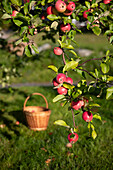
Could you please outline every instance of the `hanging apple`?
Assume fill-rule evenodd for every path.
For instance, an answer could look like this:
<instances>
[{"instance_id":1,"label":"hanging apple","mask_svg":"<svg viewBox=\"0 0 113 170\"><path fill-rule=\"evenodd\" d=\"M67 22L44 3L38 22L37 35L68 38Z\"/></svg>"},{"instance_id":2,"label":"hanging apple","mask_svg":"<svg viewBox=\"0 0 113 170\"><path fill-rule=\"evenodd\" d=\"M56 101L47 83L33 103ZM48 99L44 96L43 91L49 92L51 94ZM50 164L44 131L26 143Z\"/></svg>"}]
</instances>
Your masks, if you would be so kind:
<instances>
[{"instance_id":1,"label":"hanging apple","mask_svg":"<svg viewBox=\"0 0 113 170\"><path fill-rule=\"evenodd\" d=\"M66 95L68 91L67 88L60 86L62 87L57 88L57 92L61 95Z\"/></svg>"},{"instance_id":2,"label":"hanging apple","mask_svg":"<svg viewBox=\"0 0 113 170\"><path fill-rule=\"evenodd\" d=\"M77 142L79 137L77 133L73 132L75 133L70 133L68 136L68 141L71 143L76 143Z\"/></svg>"},{"instance_id":3,"label":"hanging apple","mask_svg":"<svg viewBox=\"0 0 113 170\"><path fill-rule=\"evenodd\" d=\"M84 113L83 111L82 117L84 121L89 122L93 119L93 114L90 112L89 111L85 111Z\"/></svg>"},{"instance_id":4,"label":"hanging apple","mask_svg":"<svg viewBox=\"0 0 113 170\"><path fill-rule=\"evenodd\" d=\"M71 106L74 110L78 110L79 109L83 106L84 106L84 101L83 100L79 100L75 102L76 101L73 101L71 102Z\"/></svg>"},{"instance_id":5,"label":"hanging apple","mask_svg":"<svg viewBox=\"0 0 113 170\"><path fill-rule=\"evenodd\" d=\"M70 1L66 8L67 10L72 11L75 9L75 3L71 1Z\"/></svg>"},{"instance_id":6,"label":"hanging apple","mask_svg":"<svg viewBox=\"0 0 113 170\"><path fill-rule=\"evenodd\" d=\"M58 73L60 74L57 74L56 79L56 81L60 84L66 81L66 75L62 73Z\"/></svg>"},{"instance_id":7,"label":"hanging apple","mask_svg":"<svg viewBox=\"0 0 113 170\"><path fill-rule=\"evenodd\" d=\"M63 13L66 9L66 3L64 1L60 0L59 0L55 3L55 7L58 12Z\"/></svg>"},{"instance_id":8,"label":"hanging apple","mask_svg":"<svg viewBox=\"0 0 113 170\"><path fill-rule=\"evenodd\" d=\"M59 47L55 47L54 50L54 54L57 55L61 55L63 52L61 48Z\"/></svg>"},{"instance_id":9,"label":"hanging apple","mask_svg":"<svg viewBox=\"0 0 113 170\"><path fill-rule=\"evenodd\" d=\"M65 33L70 31L71 27L69 23L65 24L67 25L61 24L60 26L60 30Z\"/></svg>"},{"instance_id":10,"label":"hanging apple","mask_svg":"<svg viewBox=\"0 0 113 170\"><path fill-rule=\"evenodd\" d=\"M59 82L58 84L55 77L52 82L54 86L58 86L59 84Z\"/></svg>"},{"instance_id":11,"label":"hanging apple","mask_svg":"<svg viewBox=\"0 0 113 170\"><path fill-rule=\"evenodd\" d=\"M73 79L70 77L66 77L66 82L72 84L73 84Z\"/></svg>"}]
</instances>

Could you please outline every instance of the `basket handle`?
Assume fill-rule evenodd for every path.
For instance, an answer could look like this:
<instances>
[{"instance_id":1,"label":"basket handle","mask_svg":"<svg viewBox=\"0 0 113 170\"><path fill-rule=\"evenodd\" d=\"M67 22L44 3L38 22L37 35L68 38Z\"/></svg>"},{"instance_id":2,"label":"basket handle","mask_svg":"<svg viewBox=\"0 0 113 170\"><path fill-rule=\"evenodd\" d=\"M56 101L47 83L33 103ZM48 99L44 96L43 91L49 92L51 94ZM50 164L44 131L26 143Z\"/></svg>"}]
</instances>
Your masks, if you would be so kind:
<instances>
[{"instance_id":1,"label":"basket handle","mask_svg":"<svg viewBox=\"0 0 113 170\"><path fill-rule=\"evenodd\" d=\"M46 103L46 107L48 110L48 104L47 100L44 95L43 95L40 93L32 93L31 95L27 97L24 103L24 110L26 105L26 104L29 98L33 95L38 95L42 96Z\"/></svg>"}]
</instances>

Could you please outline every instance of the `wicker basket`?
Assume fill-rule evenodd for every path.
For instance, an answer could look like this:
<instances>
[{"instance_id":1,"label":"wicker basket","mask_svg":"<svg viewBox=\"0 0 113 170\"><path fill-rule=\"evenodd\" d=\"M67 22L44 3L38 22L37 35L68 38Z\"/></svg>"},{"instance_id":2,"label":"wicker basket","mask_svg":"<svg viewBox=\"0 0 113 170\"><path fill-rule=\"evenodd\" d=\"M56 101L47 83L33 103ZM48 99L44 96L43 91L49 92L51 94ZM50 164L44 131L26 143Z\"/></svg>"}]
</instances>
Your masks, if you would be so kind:
<instances>
[{"instance_id":1,"label":"wicker basket","mask_svg":"<svg viewBox=\"0 0 113 170\"><path fill-rule=\"evenodd\" d=\"M48 109L48 103L45 97L40 93L34 93L32 94L26 98L25 102L24 103L23 111L25 115L28 126L31 130L38 131L46 130L48 125L49 117L50 117L51 111L52 110ZM32 95L39 95L43 97L46 103L46 109L45 107L37 106L26 106L26 104L28 100Z\"/></svg>"}]
</instances>

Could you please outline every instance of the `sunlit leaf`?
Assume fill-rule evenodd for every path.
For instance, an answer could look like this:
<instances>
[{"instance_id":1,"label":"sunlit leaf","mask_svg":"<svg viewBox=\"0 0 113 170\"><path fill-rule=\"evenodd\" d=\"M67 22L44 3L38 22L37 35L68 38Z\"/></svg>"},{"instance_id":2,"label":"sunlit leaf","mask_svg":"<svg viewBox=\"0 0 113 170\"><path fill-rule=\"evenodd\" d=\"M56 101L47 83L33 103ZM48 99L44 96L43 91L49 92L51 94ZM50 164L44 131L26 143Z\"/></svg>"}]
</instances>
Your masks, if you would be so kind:
<instances>
[{"instance_id":1,"label":"sunlit leaf","mask_svg":"<svg viewBox=\"0 0 113 170\"><path fill-rule=\"evenodd\" d=\"M67 62L63 69L63 72L68 71L71 69L75 69L78 65L78 62L74 61L69 61L71 62Z\"/></svg>"},{"instance_id":2,"label":"sunlit leaf","mask_svg":"<svg viewBox=\"0 0 113 170\"><path fill-rule=\"evenodd\" d=\"M56 125L58 125L63 126L69 128L70 128L70 126L66 124L66 122L62 120L58 120L53 123Z\"/></svg>"},{"instance_id":3,"label":"sunlit leaf","mask_svg":"<svg viewBox=\"0 0 113 170\"><path fill-rule=\"evenodd\" d=\"M92 117L98 119L101 121L102 120L100 115L96 114Z\"/></svg>"},{"instance_id":4,"label":"sunlit leaf","mask_svg":"<svg viewBox=\"0 0 113 170\"><path fill-rule=\"evenodd\" d=\"M58 73L58 68L53 65L49 65L48 68L52 70L57 73Z\"/></svg>"},{"instance_id":5,"label":"sunlit leaf","mask_svg":"<svg viewBox=\"0 0 113 170\"><path fill-rule=\"evenodd\" d=\"M65 98L65 96L63 95L57 95L53 100L53 102L57 102Z\"/></svg>"},{"instance_id":6,"label":"sunlit leaf","mask_svg":"<svg viewBox=\"0 0 113 170\"><path fill-rule=\"evenodd\" d=\"M110 68L108 67L110 66L105 63L101 63L101 66L100 64L102 72L105 74L109 71Z\"/></svg>"},{"instance_id":7,"label":"sunlit leaf","mask_svg":"<svg viewBox=\"0 0 113 170\"><path fill-rule=\"evenodd\" d=\"M93 139L95 139L97 136L97 134L95 130L94 131L93 129L92 134Z\"/></svg>"},{"instance_id":8,"label":"sunlit leaf","mask_svg":"<svg viewBox=\"0 0 113 170\"><path fill-rule=\"evenodd\" d=\"M68 89L72 89L76 86L74 86L68 83L64 82L63 85L63 86Z\"/></svg>"}]
</instances>

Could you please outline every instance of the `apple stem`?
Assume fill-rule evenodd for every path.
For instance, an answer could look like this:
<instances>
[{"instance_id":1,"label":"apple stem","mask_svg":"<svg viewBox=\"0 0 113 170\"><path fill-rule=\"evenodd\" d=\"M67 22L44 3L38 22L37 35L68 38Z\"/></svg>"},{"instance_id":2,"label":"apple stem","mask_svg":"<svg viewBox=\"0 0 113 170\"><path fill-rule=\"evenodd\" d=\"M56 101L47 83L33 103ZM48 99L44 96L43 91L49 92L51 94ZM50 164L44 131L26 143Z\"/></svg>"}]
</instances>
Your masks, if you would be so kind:
<instances>
[{"instance_id":1,"label":"apple stem","mask_svg":"<svg viewBox=\"0 0 113 170\"><path fill-rule=\"evenodd\" d=\"M66 64L64 53L63 51L62 58L63 56L63 62L65 66Z\"/></svg>"},{"instance_id":2,"label":"apple stem","mask_svg":"<svg viewBox=\"0 0 113 170\"><path fill-rule=\"evenodd\" d=\"M74 112L73 109L71 109L73 118L73 122L74 128L77 128L75 124Z\"/></svg>"}]
</instances>

